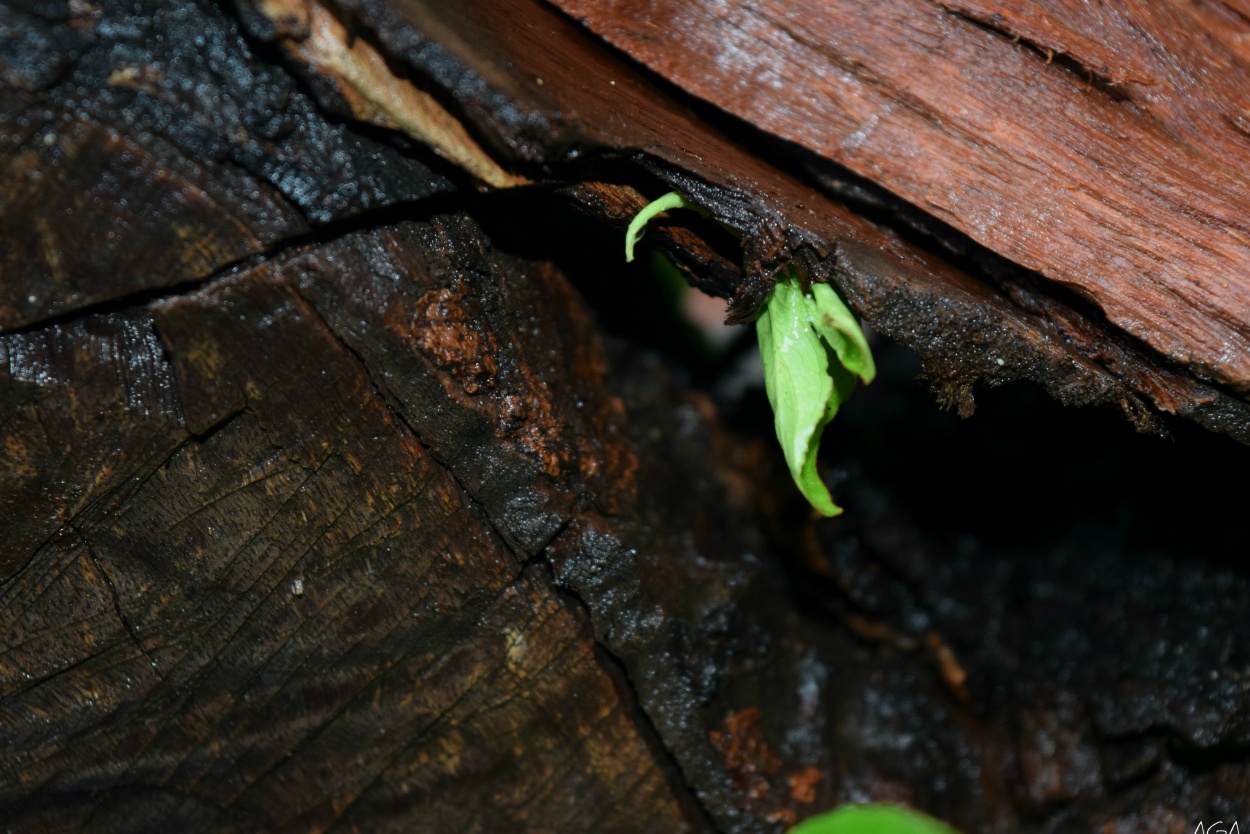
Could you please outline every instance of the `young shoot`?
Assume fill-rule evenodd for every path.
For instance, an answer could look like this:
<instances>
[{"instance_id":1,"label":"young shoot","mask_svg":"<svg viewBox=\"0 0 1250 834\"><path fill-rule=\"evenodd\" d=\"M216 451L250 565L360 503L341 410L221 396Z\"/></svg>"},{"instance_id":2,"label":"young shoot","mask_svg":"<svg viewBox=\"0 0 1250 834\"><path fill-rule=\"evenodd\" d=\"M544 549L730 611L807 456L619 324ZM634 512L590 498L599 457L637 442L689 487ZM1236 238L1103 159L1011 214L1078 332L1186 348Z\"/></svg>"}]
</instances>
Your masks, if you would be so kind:
<instances>
[{"instance_id":1,"label":"young shoot","mask_svg":"<svg viewBox=\"0 0 1250 834\"><path fill-rule=\"evenodd\" d=\"M813 507L823 515L833 516L841 513L820 477L816 467L818 448L825 428L852 392L857 378L870 383L875 375L875 366L863 332L845 304L829 284L813 284L805 295L800 278L791 271L779 276L764 311L756 323L764 371L766 392L774 412L775 429L794 482Z\"/></svg>"},{"instance_id":2,"label":"young shoot","mask_svg":"<svg viewBox=\"0 0 1250 834\"><path fill-rule=\"evenodd\" d=\"M833 516L841 513L815 468L822 432L854 389L857 378L867 384L875 377L875 366L865 337L853 314L830 284L815 283L805 292L800 276L792 269L783 269L756 326L764 369L766 391L774 412L775 429L794 482L811 504L822 515ZM687 208L707 213L674 191L647 205L631 222L626 233L626 261L632 261L635 246L649 220L668 209Z\"/></svg>"},{"instance_id":3,"label":"young shoot","mask_svg":"<svg viewBox=\"0 0 1250 834\"><path fill-rule=\"evenodd\" d=\"M709 214L702 207L686 200L677 192L670 192L646 205L632 220L626 231L625 248L626 262L633 262L635 246L641 237L647 223L656 216L668 210L680 208L693 210L705 216Z\"/></svg>"}]
</instances>

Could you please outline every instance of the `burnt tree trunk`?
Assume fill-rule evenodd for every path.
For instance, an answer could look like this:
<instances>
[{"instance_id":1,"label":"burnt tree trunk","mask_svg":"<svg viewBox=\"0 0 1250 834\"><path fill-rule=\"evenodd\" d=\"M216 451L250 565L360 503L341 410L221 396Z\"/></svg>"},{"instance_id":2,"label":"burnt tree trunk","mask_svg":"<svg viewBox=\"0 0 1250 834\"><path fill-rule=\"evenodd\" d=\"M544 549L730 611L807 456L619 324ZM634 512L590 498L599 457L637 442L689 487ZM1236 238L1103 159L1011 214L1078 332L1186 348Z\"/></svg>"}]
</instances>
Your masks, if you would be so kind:
<instances>
[{"instance_id":1,"label":"burnt tree trunk","mask_svg":"<svg viewBox=\"0 0 1250 834\"><path fill-rule=\"evenodd\" d=\"M1225 482L1250 462L1250 234L1249 11L1232 2L1127 4L955 2L600 3L240 0L235 4L0 0L0 826L12 831L774 831L845 801L905 801L969 831L1190 832L1199 821L1250 824L1250 586L1245 567L1244 487ZM676 188L712 213L657 222L648 239L738 322L750 322L783 265L837 285L874 331L883 374L830 430L829 480L847 516L815 522L787 478L759 389L737 393L724 372L684 351L646 270L619 262L623 226L649 199ZM970 416L977 382L984 412L958 425L911 378L919 371L942 403Z\"/></svg>"}]
</instances>

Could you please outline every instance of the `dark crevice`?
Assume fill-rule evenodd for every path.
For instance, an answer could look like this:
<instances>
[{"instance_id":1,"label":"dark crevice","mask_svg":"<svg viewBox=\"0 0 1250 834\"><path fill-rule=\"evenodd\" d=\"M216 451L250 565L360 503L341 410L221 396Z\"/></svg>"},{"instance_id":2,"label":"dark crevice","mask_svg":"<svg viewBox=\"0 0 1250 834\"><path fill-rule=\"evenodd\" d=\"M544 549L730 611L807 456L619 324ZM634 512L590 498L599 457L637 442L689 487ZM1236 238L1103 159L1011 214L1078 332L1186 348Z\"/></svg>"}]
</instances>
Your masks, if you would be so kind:
<instances>
[{"instance_id":1,"label":"dark crevice","mask_svg":"<svg viewBox=\"0 0 1250 834\"><path fill-rule=\"evenodd\" d=\"M203 444L226 429L233 423L244 416L252 413L246 406L230 411L205 427L197 431L188 430L188 438L177 445L166 458L166 462L170 461L187 446L191 443Z\"/></svg>"},{"instance_id":2,"label":"dark crevice","mask_svg":"<svg viewBox=\"0 0 1250 834\"><path fill-rule=\"evenodd\" d=\"M165 681L164 676L155 660L151 657L141 642L137 630L123 610L120 602L120 598L111 575L103 566L95 553L90 541L73 523L67 525L79 539L89 560L105 581L114 612L131 642L144 658L153 672L160 680Z\"/></svg>"},{"instance_id":3,"label":"dark crevice","mask_svg":"<svg viewBox=\"0 0 1250 834\"><path fill-rule=\"evenodd\" d=\"M1094 66L1068 54L1029 39L1019 32L1012 31L1001 14L995 14L988 19L963 11L951 8L939 2L938 6L946 13L1029 51L1043 60L1045 64L1061 68L1084 82L1082 86L1088 90L1096 90L1114 102L1132 101L1127 89L1108 75L1110 68L1106 66Z\"/></svg>"},{"instance_id":4,"label":"dark crevice","mask_svg":"<svg viewBox=\"0 0 1250 834\"><path fill-rule=\"evenodd\" d=\"M1159 367L1192 379L1192 372L1109 322L1097 305L1045 277L1020 267L944 223L843 167L794 144L765 133L741 119L687 93L617 50L612 51L652 84L751 153L769 160L782 170L806 181L814 178L827 193L867 219L886 228L923 251L936 253L975 279L998 289L1014 306L1049 323L1059 338L1071 341L1062 321L1055 321L1054 310L1073 310L1079 322L1096 330L1098 338L1125 352L1129 361L1144 363L1147 370ZM644 160L623 158L616 154L590 153L551 165L548 176L567 181L598 179L611 182L653 183L662 179ZM1250 425L1235 425L1235 418L1211 418L1202 425L1224 432L1246 443L1250 438ZM1143 430L1167 433L1158 417L1153 403L1136 418L1131 407L1125 414ZM1014 41L1013 33L947 8L948 12ZM1118 384L1125 385L1124 371L1106 365L1098 356L1090 359ZM439 85L430 79L407 79L436 97L445 98ZM371 42L397 77L405 77L384 45ZM346 24L354 37L369 37L368 27L350 15ZM1243 397L1216 383L1201 382L1242 403ZM1076 64L1080 74L1089 69L1052 52L1051 60ZM457 113L466 128L478 130L473 120ZM261 44L273 50L277 57L284 52L273 44ZM443 102L454 113L455 102ZM1127 388L1144 397L1130 382ZM478 135L474 137L483 143L490 138ZM1041 49L1025 41L1028 48Z\"/></svg>"},{"instance_id":5,"label":"dark crevice","mask_svg":"<svg viewBox=\"0 0 1250 834\"><path fill-rule=\"evenodd\" d=\"M551 261L558 267L594 311L597 324L608 333L626 340L632 345L657 352L693 386L709 391L754 342L752 329L742 329L743 338L724 353L709 349L700 333L681 314L675 288L652 266L651 252L673 253L662 232L675 226L706 231L698 222L715 226L692 212L674 212L672 217L658 220L643 238L635 262L627 264L623 255L624 225L614 228L558 185L549 190L530 188L502 193L474 216L495 250L531 260ZM628 161L586 160L586 180L630 186L646 196L658 196L672 188ZM733 290L707 275L696 286L709 294L726 298ZM730 235L717 228L722 244L736 246Z\"/></svg>"},{"instance_id":6,"label":"dark crevice","mask_svg":"<svg viewBox=\"0 0 1250 834\"><path fill-rule=\"evenodd\" d=\"M549 544L536 554L532 561L542 573L549 586L567 605L581 613L590 636L594 641L594 654L599 666L609 677L620 695L622 703L628 705L629 716L639 735L658 763L685 816L697 830L710 833L719 831L711 815L685 778L678 758L666 744L658 728L642 707L641 695L623 660L618 656L595 635L592 624L594 620L593 611L576 591L560 582L548 557ZM556 541L560 536L553 536L551 542ZM567 522L560 530L567 529Z\"/></svg>"},{"instance_id":7,"label":"dark crevice","mask_svg":"<svg viewBox=\"0 0 1250 834\"><path fill-rule=\"evenodd\" d=\"M89 304L13 328L0 330L0 334L19 335L68 324L90 316L127 312L189 295L225 278L280 261L304 250L329 244L350 235L406 221L424 221L441 214L480 211L481 204L494 198L496 191L486 193L440 194L414 201L394 203L374 209L363 211L350 217L321 224L304 234L287 237L259 251L225 264L202 277L165 286L142 290L114 298Z\"/></svg>"},{"instance_id":8,"label":"dark crevice","mask_svg":"<svg viewBox=\"0 0 1250 834\"><path fill-rule=\"evenodd\" d=\"M1250 760L1250 743L1236 744L1222 744L1207 748L1200 748L1176 735L1175 731L1170 731L1167 749L1169 760L1193 773L1206 773L1225 765L1243 765Z\"/></svg>"},{"instance_id":9,"label":"dark crevice","mask_svg":"<svg viewBox=\"0 0 1250 834\"><path fill-rule=\"evenodd\" d=\"M348 110L346 102L337 103L328 99L333 97L328 88L319 88L316 74L292 58L276 38L283 37L272 31L273 23L240 1L234 3L232 20L255 57L268 66L285 68L296 87L316 108L327 123L346 128L352 132L393 148L405 156L416 160L461 189L472 193L475 187L474 179L460 167L400 131L376 125L354 118ZM395 78L409 82L422 91L434 97L452 113L443 90L429 81L412 77L391 59L357 22L336 15L348 31L348 47L356 39L365 40L386 62L387 68ZM473 135L474 126L457 115L463 126ZM257 172L248 172L263 179Z\"/></svg>"},{"instance_id":10,"label":"dark crevice","mask_svg":"<svg viewBox=\"0 0 1250 834\"><path fill-rule=\"evenodd\" d=\"M695 828L708 832L720 831L708 810L685 778L676 755L665 743L653 721L642 708L640 694L624 663L601 642L596 640L594 650L596 659L617 686L623 702L629 705L630 717L644 743L654 756L686 817Z\"/></svg>"},{"instance_id":11,"label":"dark crevice","mask_svg":"<svg viewBox=\"0 0 1250 834\"><path fill-rule=\"evenodd\" d=\"M749 122L687 92L619 50L605 45L615 57L627 63L642 79L748 153L764 160L799 181L813 182L832 199L923 252L935 254L981 284L997 290L1004 302L1048 324L1060 341L1071 338L1056 314L1070 309L1077 324L1093 332L1096 344L1089 350L1076 349L1109 379L1151 404L1141 412L1148 419L1134 418L1131 408L1124 413L1134 422L1149 432L1165 432L1158 407L1126 379L1125 371L1108 365L1105 358L1097 355L1104 346L1151 377L1160 369L1193 381L1205 389L1190 394L1192 412L1184 413L1206 429L1226 434L1241 442L1250 444L1250 409L1243 408L1247 399L1221 383L1199 378L1192 369L1173 361L1109 321L1097 304L1041 274L1018 265L929 214L844 167L790 141L768 134ZM1209 415L1200 412L1198 401L1217 392L1232 401L1226 408L1211 407ZM656 162L636 158L635 163L657 177ZM571 180L579 169L558 172ZM1052 62L1063 63L1063 57L1052 54ZM1015 36L996 31L997 35L1011 39ZM1088 74L1082 66L1077 73L1083 77Z\"/></svg>"},{"instance_id":12,"label":"dark crevice","mask_svg":"<svg viewBox=\"0 0 1250 834\"><path fill-rule=\"evenodd\" d=\"M866 219L889 230L915 248L938 256L970 277L998 291L1002 299L1026 313L1046 322L1059 338L1071 342L1083 332L1092 332L1101 350L1085 357L1117 382L1125 383L1125 372L1109 365L1104 345L1152 375L1159 371L1177 375L1238 402L1245 402L1244 397L1221 383L1196 378L1192 370L1166 357L1156 349L1111 323L1099 305L1074 291L1016 263L986 247L940 219L887 192L884 188L799 146L773 139L809 178L815 179L821 189ZM1231 424L1218 429L1243 442L1250 442L1250 427ZM1078 324L1078 331L1069 331L1069 325L1055 316L1059 311L1072 313L1065 317ZM1146 393L1130 386L1130 390L1150 403L1152 413L1159 413L1156 405L1147 399Z\"/></svg>"},{"instance_id":13,"label":"dark crevice","mask_svg":"<svg viewBox=\"0 0 1250 834\"><path fill-rule=\"evenodd\" d=\"M550 536L540 543L533 554L524 560L523 564L529 564L534 563L547 566L550 572L550 564L547 558L547 551L554 542L560 539L576 520L576 516L571 516L560 523Z\"/></svg>"}]
</instances>

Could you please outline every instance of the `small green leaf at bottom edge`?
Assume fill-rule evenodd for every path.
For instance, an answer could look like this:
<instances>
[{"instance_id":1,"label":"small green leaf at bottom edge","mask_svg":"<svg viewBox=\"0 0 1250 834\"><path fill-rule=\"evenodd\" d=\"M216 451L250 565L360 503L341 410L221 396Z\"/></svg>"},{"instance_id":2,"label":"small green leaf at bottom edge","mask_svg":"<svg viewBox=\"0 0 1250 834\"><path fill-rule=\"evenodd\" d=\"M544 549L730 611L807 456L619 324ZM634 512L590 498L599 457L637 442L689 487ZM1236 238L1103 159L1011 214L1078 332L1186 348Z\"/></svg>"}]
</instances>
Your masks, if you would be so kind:
<instances>
[{"instance_id":1,"label":"small green leaf at bottom edge","mask_svg":"<svg viewBox=\"0 0 1250 834\"><path fill-rule=\"evenodd\" d=\"M960 834L957 830L943 822L914 809L900 805L886 804L867 805L845 805L830 812L812 817L790 829L788 834Z\"/></svg>"}]
</instances>

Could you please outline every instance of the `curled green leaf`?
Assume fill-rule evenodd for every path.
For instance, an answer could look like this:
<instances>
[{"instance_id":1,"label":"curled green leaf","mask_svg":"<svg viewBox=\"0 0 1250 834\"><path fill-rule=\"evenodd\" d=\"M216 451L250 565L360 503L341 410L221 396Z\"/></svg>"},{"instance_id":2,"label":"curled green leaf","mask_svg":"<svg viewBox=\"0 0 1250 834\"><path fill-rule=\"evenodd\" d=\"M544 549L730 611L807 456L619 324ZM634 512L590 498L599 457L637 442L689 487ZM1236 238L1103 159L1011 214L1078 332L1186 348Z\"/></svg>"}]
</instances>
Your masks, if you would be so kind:
<instances>
[{"instance_id":1,"label":"curled green leaf","mask_svg":"<svg viewBox=\"0 0 1250 834\"><path fill-rule=\"evenodd\" d=\"M650 220L660 214L671 209L684 208L697 211L702 214L706 214L705 210L696 204L686 200L682 195L674 191L666 194L645 206L633 219L627 228L625 244L626 261L631 263L634 259L634 249L643 232L645 227Z\"/></svg>"},{"instance_id":2,"label":"curled green leaf","mask_svg":"<svg viewBox=\"0 0 1250 834\"><path fill-rule=\"evenodd\" d=\"M844 368L867 384L875 378L875 364L865 336L854 315L831 286L822 282L811 285L811 295L808 300L812 324L822 338L835 353Z\"/></svg>"},{"instance_id":3,"label":"curled green leaf","mask_svg":"<svg viewBox=\"0 0 1250 834\"><path fill-rule=\"evenodd\" d=\"M904 806L889 804L845 805L831 812L812 817L790 829L789 834L959 834L955 829L940 821L923 813Z\"/></svg>"},{"instance_id":4,"label":"curled green leaf","mask_svg":"<svg viewBox=\"0 0 1250 834\"><path fill-rule=\"evenodd\" d=\"M876 373L867 342L854 317L832 288L823 284L812 285L812 295L805 295L800 281L794 274L780 277L762 315L756 323L764 369L766 391L774 412L775 429L796 486L818 512L827 516L839 515L843 510L835 504L815 465L823 431L853 390L857 377L868 383Z\"/></svg>"}]
</instances>

